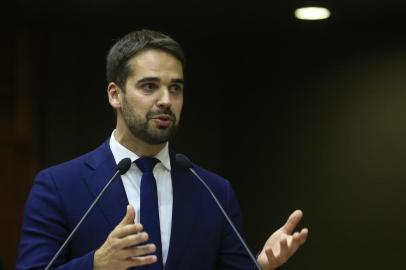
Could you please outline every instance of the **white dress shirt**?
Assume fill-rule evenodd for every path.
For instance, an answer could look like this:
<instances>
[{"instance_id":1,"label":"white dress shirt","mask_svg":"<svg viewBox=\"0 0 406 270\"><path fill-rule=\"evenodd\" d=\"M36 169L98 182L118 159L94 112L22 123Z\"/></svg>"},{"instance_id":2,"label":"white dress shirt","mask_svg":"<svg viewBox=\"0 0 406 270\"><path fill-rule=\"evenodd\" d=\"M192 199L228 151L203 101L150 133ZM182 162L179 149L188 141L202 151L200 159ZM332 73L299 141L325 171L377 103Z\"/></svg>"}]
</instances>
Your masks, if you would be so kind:
<instances>
[{"instance_id":1,"label":"white dress shirt","mask_svg":"<svg viewBox=\"0 0 406 270\"><path fill-rule=\"evenodd\" d=\"M172 218L172 213L173 197L172 188L171 169L168 144L154 157L160 161L154 168L153 173L156 180L157 186L159 213L161 237L163 262L165 265L167 258L170 238ZM140 224L140 185L142 174L136 164L132 163L131 167L127 173L121 176L124 187L129 203L134 207L136 214L135 222ZM140 157L122 145L115 139L113 130L109 144L116 163L117 163L122 159L127 157L131 159L133 162Z\"/></svg>"}]
</instances>

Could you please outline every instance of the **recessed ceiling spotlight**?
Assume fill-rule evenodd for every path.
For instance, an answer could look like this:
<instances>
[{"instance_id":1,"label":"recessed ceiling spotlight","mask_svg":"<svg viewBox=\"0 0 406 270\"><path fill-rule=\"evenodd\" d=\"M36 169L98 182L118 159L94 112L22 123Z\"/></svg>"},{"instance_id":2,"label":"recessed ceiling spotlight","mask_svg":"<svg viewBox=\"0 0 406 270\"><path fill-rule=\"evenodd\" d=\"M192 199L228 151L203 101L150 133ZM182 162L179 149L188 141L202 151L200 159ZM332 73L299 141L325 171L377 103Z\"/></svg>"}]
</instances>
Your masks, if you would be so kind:
<instances>
[{"instance_id":1,"label":"recessed ceiling spotlight","mask_svg":"<svg viewBox=\"0 0 406 270\"><path fill-rule=\"evenodd\" d=\"M327 8L319 7L302 7L304 8L299 8L295 10L294 14L297 19L306 20L319 20L326 19L330 17L330 12Z\"/></svg>"}]
</instances>

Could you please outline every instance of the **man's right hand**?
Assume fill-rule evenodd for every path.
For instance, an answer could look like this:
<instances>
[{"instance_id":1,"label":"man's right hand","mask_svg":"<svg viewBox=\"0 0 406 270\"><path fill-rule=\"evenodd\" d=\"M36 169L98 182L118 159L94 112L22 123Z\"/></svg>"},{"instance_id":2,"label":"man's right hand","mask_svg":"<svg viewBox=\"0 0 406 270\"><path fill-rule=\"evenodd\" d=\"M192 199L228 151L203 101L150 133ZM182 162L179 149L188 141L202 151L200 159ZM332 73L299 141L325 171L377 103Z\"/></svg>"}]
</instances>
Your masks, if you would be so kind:
<instances>
[{"instance_id":1,"label":"man's right hand","mask_svg":"<svg viewBox=\"0 0 406 270\"><path fill-rule=\"evenodd\" d=\"M94 270L125 270L131 267L155 263L158 258L154 255L148 255L156 250L155 244L149 244L139 245L148 240L148 234L144 232L141 224L134 224L135 216L135 210L130 204L127 208L126 216L123 219L114 229L110 234L102 246L95 252L94 259Z\"/></svg>"}]
</instances>

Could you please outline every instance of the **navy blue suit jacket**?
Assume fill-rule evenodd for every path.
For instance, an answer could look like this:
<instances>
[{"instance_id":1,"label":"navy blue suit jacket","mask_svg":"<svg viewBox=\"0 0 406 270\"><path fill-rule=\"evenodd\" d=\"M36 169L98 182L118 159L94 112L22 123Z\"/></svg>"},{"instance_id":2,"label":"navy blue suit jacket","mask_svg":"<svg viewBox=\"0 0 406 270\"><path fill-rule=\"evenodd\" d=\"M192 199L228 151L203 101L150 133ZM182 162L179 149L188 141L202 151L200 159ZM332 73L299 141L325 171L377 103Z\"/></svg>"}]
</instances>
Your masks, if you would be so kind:
<instances>
[{"instance_id":1,"label":"navy blue suit jacket","mask_svg":"<svg viewBox=\"0 0 406 270\"><path fill-rule=\"evenodd\" d=\"M26 203L18 257L16 266L17 270L44 269L63 242L115 171L116 165L107 141L95 150L75 159L39 172ZM173 190L173 206L172 227L168 257L164 269L168 270L255 269L239 241L204 187L192 174L177 166L171 153L171 159ZM109 234L125 215L128 202L121 179L117 178L112 184L77 232L54 265L53 269L66 270L93 270L94 251L102 245ZM214 192L238 228L241 228L240 210L233 189L228 181L195 165L195 170L199 173Z\"/></svg>"}]
</instances>

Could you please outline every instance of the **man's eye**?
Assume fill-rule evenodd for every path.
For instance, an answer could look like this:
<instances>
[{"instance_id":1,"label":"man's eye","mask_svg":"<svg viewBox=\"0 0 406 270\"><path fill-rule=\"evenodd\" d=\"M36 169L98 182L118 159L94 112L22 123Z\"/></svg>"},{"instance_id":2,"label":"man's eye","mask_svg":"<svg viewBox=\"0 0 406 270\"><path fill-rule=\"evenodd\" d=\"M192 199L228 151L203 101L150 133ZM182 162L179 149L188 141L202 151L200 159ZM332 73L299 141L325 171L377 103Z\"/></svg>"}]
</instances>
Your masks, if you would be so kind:
<instances>
[{"instance_id":1,"label":"man's eye","mask_svg":"<svg viewBox=\"0 0 406 270\"><path fill-rule=\"evenodd\" d=\"M152 83L148 83L143 85L142 84L142 89L147 91L151 91L157 89L158 86L156 84Z\"/></svg>"},{"instance_id":2,"label":"man's eye","mask_svg":"<svg viewBox=\"0 0 406 270\"><path fill-rule=\"evenodd\" d=\"M174 92L178 92L183 90L183 87L180 85L171 85L170 90Z\"/></svg>"}]
</instances>

